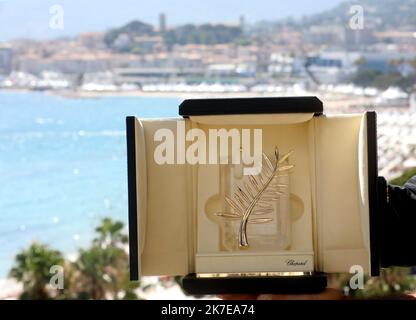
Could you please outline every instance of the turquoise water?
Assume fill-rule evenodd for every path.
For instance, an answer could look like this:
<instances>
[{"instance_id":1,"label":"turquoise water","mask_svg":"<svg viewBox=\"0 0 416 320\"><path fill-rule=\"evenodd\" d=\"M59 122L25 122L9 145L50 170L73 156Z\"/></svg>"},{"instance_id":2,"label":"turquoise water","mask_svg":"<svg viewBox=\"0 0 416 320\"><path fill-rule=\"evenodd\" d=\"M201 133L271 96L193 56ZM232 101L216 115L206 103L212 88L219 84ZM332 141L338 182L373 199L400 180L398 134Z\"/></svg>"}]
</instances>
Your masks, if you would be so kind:
<instances>
[{"instance_id":1,"label":"turquoise water","mask_svg":"<svg viewBox=\"0 0 416 320\"><path fill-rule=\"evenodd\" d=\"M97 99L71 99L39 93L22 93L0 92L0 277L5 277L12 264L15 254L35 240L44 242L68 254L76 252L77 248L87 245L93 236L93 229L103 217L109 216L127 223L127 182L125 128L125 116L150 117L175 116L180 100L171 98L105 97Z\"/></svg>"}]
</instances>

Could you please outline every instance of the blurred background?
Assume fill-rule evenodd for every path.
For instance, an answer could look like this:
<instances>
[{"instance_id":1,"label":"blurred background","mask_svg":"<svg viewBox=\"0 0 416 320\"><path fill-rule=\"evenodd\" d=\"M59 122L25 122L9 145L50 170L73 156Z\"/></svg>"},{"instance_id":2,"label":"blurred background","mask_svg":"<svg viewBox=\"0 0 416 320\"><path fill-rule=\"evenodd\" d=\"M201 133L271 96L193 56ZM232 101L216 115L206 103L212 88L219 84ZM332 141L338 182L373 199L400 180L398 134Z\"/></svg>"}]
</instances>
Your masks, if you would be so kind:
<instances>
[{"instance_id":1,"label":"blurred background","mask_svg":"<svg viewBox=\"0 0 416 320\"><path fill-rule=\"evenodd\" d=\"M55 1L1 0L0 5L0 299L33 298L151 299L192 298L181 293L179 278L145 278L139 283L129 283L127 268L127 186L125 128L125 116L152 117L176 116L179 103L185 98L206 97L294 96L315 95L323 101L326 113L345 113L376 109L378 113L379 173L399 186L416 172L416 0L308 1L304 0L212 1L201 3L189 0L165 1ZM345 286L347 275L335 276L332 282L347 295L362 297L387 296L415 289L411 269L391 269L376 279L369 279L364 290L354 291ZM63 265L66 287L62 290L51 287L49 265Z\"/></svg>"}]
</instances>

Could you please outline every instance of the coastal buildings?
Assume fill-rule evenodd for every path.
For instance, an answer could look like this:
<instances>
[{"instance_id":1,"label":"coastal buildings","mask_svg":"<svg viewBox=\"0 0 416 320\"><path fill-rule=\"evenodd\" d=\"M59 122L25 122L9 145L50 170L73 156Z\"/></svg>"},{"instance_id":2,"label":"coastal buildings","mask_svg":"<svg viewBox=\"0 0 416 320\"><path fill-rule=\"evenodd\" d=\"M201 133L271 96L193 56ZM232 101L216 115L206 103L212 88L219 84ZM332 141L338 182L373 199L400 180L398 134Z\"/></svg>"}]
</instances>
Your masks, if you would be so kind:
<instances>
[{"instance_id":1,"label":"coastal buildings","mask_svg":"<svg viewBox=\"0 0 416 320\"><path fill-rule=\"evenodd\" d=\"M356 61L357 61L361 58L361 54L359 52L337 51L324 51L307 56L306 61L306 65L309 72L313 74L317 81L322 84L335 84L348 82L349 78L357 69Z\"/></svg>"},{"instance_id":2,"label":"coastal buildings","mask_svg":"<svg viewBox=\"0 0 416 320\"><path fill-rule=\"evenodd\" d=\"M398 112L390 110L391 111L383 112L379 112L378 117L378 136L379 158L379 174L389 179L399 176L405 171L416 166L416 113L412 113L410 114L405 111Z\"/></svg>"},{"instance_id":3,"label":"coastal buildings","mask_svg":"<svg viewBox=\"0 0 416 320\"><path fill-rule=\"evenodd\" d=\"M10 45L0 45L0 75L9 75L12 70L13 55L12 48Z\"/></svg>"},{"instance_id":4,"label":"coastal buildings","mask_svg":"<svg viewBox=\"0 0 416 320\"><path fill-rule=\"evenodd\" d=\"M210 92L252 92L258 94L277 94L314 92L349 95L353 99L360 97L379 105L407 106L410 93L415 91L416 75L416 30L412 24L395 29L390 25L382 28L376 18L367 18L365 30L356 30L343 23L329 15L323 24L322 19L305 19L301 21L269 22L249 24L243 16L234 23L168 26L166 14L160 13L157 27L137 20L104 32L84 32L75 37L40 41L30 40L14 40L8 46L0 45L0 72L3 76L0 86L31 89L48 88L63 88L79 91L116 91L127 88L137 90L163 91ZM59 79L68 85L57 85Z\"/></svg>"}]
</instances>

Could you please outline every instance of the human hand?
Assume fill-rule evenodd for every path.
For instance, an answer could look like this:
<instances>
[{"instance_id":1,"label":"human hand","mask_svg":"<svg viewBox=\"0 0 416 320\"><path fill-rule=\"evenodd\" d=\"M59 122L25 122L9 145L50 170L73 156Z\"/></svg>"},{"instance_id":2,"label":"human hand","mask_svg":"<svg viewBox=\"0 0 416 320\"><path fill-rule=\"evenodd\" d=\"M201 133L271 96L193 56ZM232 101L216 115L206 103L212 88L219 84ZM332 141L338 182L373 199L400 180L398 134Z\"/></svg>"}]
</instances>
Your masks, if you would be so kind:
<instances>
[{"instance_id":1,"label":"human hand","mask_svg":"<svg viewBox=\"0 0 416 320\"><path fill-rule=\"evenodd\" d=\"M257 295L247 294L240 294L220 295L219 297L224 300L340 300L344 297L343 293L339 290L328 288L322 292L313 294L261 294Z\"/></svg>"}]
</instances>

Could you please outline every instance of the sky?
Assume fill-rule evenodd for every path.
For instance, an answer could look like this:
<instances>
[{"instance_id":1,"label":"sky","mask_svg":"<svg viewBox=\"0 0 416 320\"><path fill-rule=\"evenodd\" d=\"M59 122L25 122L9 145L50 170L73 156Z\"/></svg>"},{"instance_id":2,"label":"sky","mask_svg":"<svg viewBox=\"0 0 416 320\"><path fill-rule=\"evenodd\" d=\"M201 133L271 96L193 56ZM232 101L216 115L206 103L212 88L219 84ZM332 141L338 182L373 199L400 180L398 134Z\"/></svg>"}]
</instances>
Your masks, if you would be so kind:
<instances>
[{"instance_id":1,"label":"sky","mask_svg":"<svg viewBox=\"0 0 416 320\"><path fill-rule=\"evenodd\" d=\"M76 35L81 32L92 31L104 31L110 28L120 26L132 20L136 19L157 25L159 13L164 12L167 17L167 24L172 26L187 23L222 22L237 22L240 16L244 15L248 23L264 20L274 20L290 16L295 17L316 13L332 8L343 0L207 0L203 1L191 0L150 0L145 1L137 0L49 0L0 0L0 41L7 41L16 38L30 38L37 39ZM50 22L56 12L50 13L50 8L55 5L60 5L63 10L63 29L50 28Z\"/></svg>"}]
</instances>

